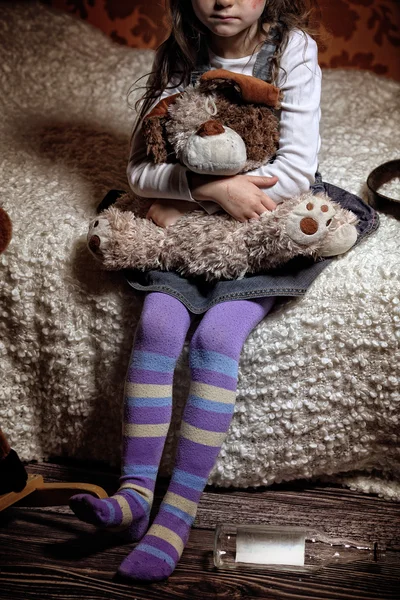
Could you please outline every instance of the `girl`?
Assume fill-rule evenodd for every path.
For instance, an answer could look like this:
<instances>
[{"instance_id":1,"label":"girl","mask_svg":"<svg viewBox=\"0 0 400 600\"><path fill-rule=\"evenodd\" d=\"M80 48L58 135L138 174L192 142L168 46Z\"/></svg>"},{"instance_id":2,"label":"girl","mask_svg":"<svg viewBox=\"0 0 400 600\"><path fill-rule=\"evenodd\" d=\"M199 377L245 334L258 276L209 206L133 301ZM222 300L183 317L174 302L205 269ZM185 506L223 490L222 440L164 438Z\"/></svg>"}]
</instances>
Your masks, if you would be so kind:
<instances>
[{"instance_id":1,"label":"girl","mask_svg":"<svg viewBox=\"0 0 400 600\"><path fill-rule=\"evenodd\" d=\"M308 34L309 14L306 0L169 0L173 32L157 52L154 71L150 77L134 135L128 169L129 184L138 195L155 199L147 215L160 226L167 227L187 211L200 206L209 213L222 209L240 221L256 218L286 199L309 189L325 192L358 214L360 238L376 226L373 212L358 198L315 178L320 143L319 132L321 71L318 66L316 44ZM99 500L87 495L76 495L71 500L71 507L80 519L96 525L128 529L131 541L141 541L122 563L118 571L125 579L154 581L165 579L173 572L186 544L201 495L228 429L234 408L239 360L242 347L249 333L270 311L276 297L301 295L329 261L325 260L296 269L292 266L273 273L246 277L239 281L220 281L213 285L185 279L172 272L129 273L129 282L136 289L152 292L146 296L129 365L125 391L122 472L119 491L109 499ZM282 89L284 96L280 118L280 147L273 162L248 174L225 177L214 177L191 174L183 166L176 164L154 165L147 160L140 127L141 120L155 101L180 91L208 68L222 68L272 81ZM168 490L153 524L148 528L156 476L171 417L173 375L193 314L204 314L190 343L191 388L183 416L174 469Z\"/></svg>"}]
</instances>

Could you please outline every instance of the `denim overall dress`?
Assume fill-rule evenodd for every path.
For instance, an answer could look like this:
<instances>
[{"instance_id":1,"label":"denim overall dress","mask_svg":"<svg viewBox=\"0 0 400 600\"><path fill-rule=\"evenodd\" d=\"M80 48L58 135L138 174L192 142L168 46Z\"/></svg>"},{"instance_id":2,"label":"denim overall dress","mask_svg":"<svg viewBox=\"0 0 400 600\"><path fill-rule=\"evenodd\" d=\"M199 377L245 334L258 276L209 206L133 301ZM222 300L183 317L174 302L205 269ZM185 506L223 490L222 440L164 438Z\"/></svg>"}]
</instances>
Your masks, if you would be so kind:
<instances>
[{"instance_id":1,"label":"denim overall dress","mask_svg":"<svg viewBox=\"0 0 400 600\"><path fill-rule=\"evenodd\" d=\"M134 270L125 270L124 274L129 284L136 290L144 292L162 292L173 296L182 302L193 314L200 314L219 303L239 299L252 299L270 296L291 297L303 295L314 280L329 264L334 258L314 260L308 257L299 257L291 260L282 267L262 273L249 274L238 280L220 280L213 282L207 282L201 278L186 278L173 271L150 270L145 272ZM355 213L359 221L357 226L358 234L357 245L366 236L376 230L379 224L378 214L360 198L338 187L322 181L321 175L317 172L315 178L315 182L310 188L313 193L326 192L331 199ZM269 82L271 69L270 61L275 49L275 45L267 40L259 52L253 70L253 76ZM204 72L210 69L210 65L200 65L192 74L191 83L195 82Z\"/></svg>"}]
</instances>

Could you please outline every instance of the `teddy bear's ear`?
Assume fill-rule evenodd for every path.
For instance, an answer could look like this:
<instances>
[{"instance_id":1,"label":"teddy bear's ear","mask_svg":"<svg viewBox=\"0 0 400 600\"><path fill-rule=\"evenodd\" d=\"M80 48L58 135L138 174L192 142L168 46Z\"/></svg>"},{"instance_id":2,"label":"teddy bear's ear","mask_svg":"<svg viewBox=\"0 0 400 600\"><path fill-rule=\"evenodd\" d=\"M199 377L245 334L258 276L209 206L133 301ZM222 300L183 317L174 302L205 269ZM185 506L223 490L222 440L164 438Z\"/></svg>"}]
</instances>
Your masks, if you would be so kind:
<instances>
[{"instance_id":1,"label":"teddy bear's ear","mask_svg":"<svg viewBox=\"0 0 400 600\"><path fill-rule=\"evenodd\" d=\"M240 94L243 101L247 103L266 105L276 109L280 108L280 102L282 98L282 94L279 88L258 78L251 76L234 73L224 69L208 70L200 77L200 87L201 91L215 91L233 87Z\"/></svg>"},{"instance_id":2,"label":"teddy bear's ear","mask_svg":"<svg viewBox=\"0 0 400 600\"><path fill-rule=\"evenodd\" d=\"M167 162L168 150L167 152L168 142L165 127L166 122L168 118L168 109L170 105L174 103L181 94L178 93L163 99L143 118L143 133L148 155L155 163Z\"/></svg>"},{"instance_id":3,"label":"teddy bear's ear","mask_svg":"<svg viewBox=\"0 0 400 600\"><path fill-rule=\"evenodd\" d=\"M11 221L6 212L0 207L0 254L4 251L8 245L11 239L12 231L12 226Z\"/></svg>"}]
</instances>

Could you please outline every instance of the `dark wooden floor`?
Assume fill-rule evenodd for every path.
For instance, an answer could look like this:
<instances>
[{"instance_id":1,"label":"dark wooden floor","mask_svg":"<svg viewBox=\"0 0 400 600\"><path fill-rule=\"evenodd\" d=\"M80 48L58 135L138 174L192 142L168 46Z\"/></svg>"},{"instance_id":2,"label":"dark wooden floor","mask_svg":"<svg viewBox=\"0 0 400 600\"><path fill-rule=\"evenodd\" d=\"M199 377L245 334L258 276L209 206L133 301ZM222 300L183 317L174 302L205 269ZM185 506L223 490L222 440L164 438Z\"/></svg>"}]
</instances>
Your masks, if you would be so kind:
<instances>
[{"instance_id":1,"label":"dark wooden floor","mask_svg":"<svg viewBox=\"0 0 400 600\"><path fill-rule=\"evenodd\" d=\"M91 599L148 599L235 600L251 598L292 600L319 599L400 600L400 505L371 496L361 495L343 488L298 482L260 490L208 490L204 493L188 545L176 570L168 581L154 584L127 585L112 580L117 567L134 545L123 543L110 534L96 532L94 528L78 521L68 508L9 508L0 514L0 600ZM269 523L285 525L313 525L331 534L360 539L386 541L388 547L385 563L372 565L362 562L345 566L333 565L316 574L303 576L276 571L266 572L259 570L245 572L216 570L212 563L213 529L218 521L233 522ZM101 485L111 495L117 488L117 474L108 469L73 463L54 462L50 464L30 465L28 471L42 474L46 481L81 481ZM156 505L160 503L166 482L160 482Z\"/></svg>"}]
</instances>

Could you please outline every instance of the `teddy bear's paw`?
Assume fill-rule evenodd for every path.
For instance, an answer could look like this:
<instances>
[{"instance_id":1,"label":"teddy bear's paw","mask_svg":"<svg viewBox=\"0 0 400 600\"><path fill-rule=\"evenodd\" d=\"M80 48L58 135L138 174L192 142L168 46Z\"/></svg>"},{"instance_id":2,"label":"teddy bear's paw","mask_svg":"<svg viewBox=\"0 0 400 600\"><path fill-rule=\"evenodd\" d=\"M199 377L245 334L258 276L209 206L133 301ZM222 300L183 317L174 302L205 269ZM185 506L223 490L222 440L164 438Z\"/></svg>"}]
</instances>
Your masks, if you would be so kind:
<instances>
[{"instance_id":1,"label":"teddy bear's paw","mask_svg":"<svg viewBox=\"0 0 400 600\"><path fill-rule=\"evenodd\" d=\"M286 233L293 241L301 245L308 246L324 238L328 233L331 222L336 213L336 210L330 199L323 195L317 195L307 194L305 198L291 211L287 217L286 224Z\"/></svg>"},{"instance_id":2,"label":"teddy bear's paw","mask_svg":"<svg viewBox=\"0 0 400 600\"><path fill-rule=\"evenodd\" d=\"M326 241L320 254L322 257L333 257L347 252L357 241L357 228L352 224L346 223L341 226L330 235Z\"/></svg>"},{"instance_id":3,"label":"teddy bear's paw","mask_svg":"<svg viewBox=\"0 0 400 600\"><path fill-rule=\"evenodd\" d=\"M111 227L108 220L106 218L98 217L90 223L87 239L88 248L97 260L103 261L104 254L111 236Z\"/></svg>"}]
</instances>

